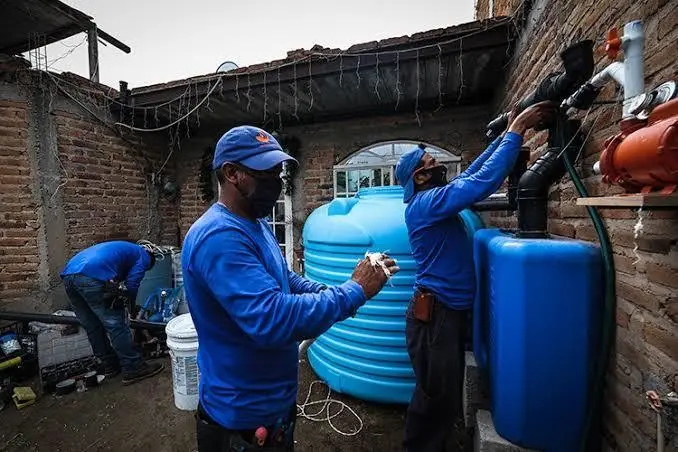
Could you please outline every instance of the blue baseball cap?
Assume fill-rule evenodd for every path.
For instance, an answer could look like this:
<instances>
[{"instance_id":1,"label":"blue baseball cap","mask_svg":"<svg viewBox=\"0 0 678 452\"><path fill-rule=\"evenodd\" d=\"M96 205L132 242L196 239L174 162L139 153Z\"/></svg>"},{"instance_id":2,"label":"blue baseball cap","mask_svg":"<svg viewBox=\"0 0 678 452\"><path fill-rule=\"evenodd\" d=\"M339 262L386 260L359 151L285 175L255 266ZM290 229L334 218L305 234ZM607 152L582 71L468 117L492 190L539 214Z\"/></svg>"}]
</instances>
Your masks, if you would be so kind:
<instances>
[{"instance_id":1,"label":"blue baseball cap","mask_svg":"<svg viewBox=\"0 0 678 452\"><path fill-rule=\"evenodd\" d=\"M396 177L399 183L404 189L404 194L403 199L406 204L415 195L415 189L413 175L418 165L425 153L424 146L419 146L403 154L396 165L395 172Z\"/></svg>"},{"instance_id":2,"label":"blue baseball cap","mask_svg":"<svg viewBox=\"0 0 678 452\"><path fill-rule=\"evenodd\" d=\"M291 161L298 164L295 159L283 151L277 140L270 134L262 129L252 126L239 126L231 129L220 138L216 145L212 166L213 170L219 169L226 163L238 163L253 170L261 171L268 170L285 161Z\"/></svg>"}]
</instances>

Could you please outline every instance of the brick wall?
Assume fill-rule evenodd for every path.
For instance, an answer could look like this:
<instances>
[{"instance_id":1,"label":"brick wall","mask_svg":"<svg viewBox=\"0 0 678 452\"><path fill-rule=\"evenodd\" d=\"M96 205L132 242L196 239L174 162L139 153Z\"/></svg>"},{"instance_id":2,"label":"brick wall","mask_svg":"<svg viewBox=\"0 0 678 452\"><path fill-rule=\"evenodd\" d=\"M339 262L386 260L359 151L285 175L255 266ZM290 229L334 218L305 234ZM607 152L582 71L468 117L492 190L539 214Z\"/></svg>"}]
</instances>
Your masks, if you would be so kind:
<instances>
[{"instance_id":1,"label":"brick wall","mask_svg":"<svg viewBox=\"0 0 678 452\"><path fill-rule=\"evenodd\" d=\"M421 113L423 125L419 126L413 113L349 120L337 121L294 127L285 127L284 133L298 137L301 143L297 158L300 165L295 177L292 203L295 229L294 236L297 243L297 256L301 255L299 243L304 221L315 208L333 199L333 166L364 147L381 141L404 139L426 142L462 155L462 168L486 147L483 125L489 120L489 108L476 107L455 110L444 109L436 113ZM182 239L191 225L212 202L202 200L199 184L199 172L206 150L212 149L220 135L212 137L196 140L185 146L177 162L182 190L179 213L180 230Z\"/></svg>"},{"instance_id":2,"label":"brick wall","mask_svg":"<svg viewBox=\"0 0 678 452\"><path fill-rule=\"evenodd\" d=\"M489 110L482 107L454 110L445 108L438 113L422 113L422 126L418 125L413 114L405 114L330 122L299 127L290 127L285 129L285 133L298 136L301 141L299 177L295 184L296 195L294 209L305 217L314 209L333 198L333 166L365 147L380 142L392 140L405 140L424 141L462 156L462 168L486 147L483 126L489 117Z\"/></svg>"},{"instance_id":3,"label":"brick wall","mask_svg":"<svg viewBox=\"0 0 678 452\"><path fill-rule=\"evenodd\" d=\"M520 5L524 3L522 0L476 0L475 7L475 17L479 20L491 17L510 16L514 14ZM490 6L493 10L493 14L490 16Z\"/></svg>"},{"instance_id":4,"label":"brick wall","mask_svg":"<svg viewBox=\"0 0 678 452\"><path fill-rule=\"evenodd\" d=\"M217 198L216 185L213 180L213 199L205 195L202 189L201 172L206 165L211 165L211 158L214 147L220 135L216 135L213 139L194 139L177 158L178 178L181 188L181 194L178 211L178 224L182 241L191 226ZM209 179L213 179L210 174Z\"/></svg>"},{"instance_id":5,"label":"brick wall","mask_svg":"<svg viewBox=\"0 0 678 452\"><path fill-rule=\"evenodd\" d=\"M644 396L646 390L655 389L662 393L678 389L678 210L648 211L643 216L644 230L634 244L633 229L639 215L631 209L601 209L612 241L617 275L617 340L608 379L605 422L607 447L612 450L654 450L656 442L655 414L647 406ZM678 71L675 48L678 37L678 1L612 1L540 0L534 1L525 25L507 83L507 95L499 100L498 110L503 110L532 89L549 72L560 69L559 51L574 39L592 39L600 42L610 27L638 19L643 21L646 32L645 68L648 89L674 77ZM618 187L602 185L599 177L592 174L591 166L598 159L603 140L616 131L621 108L617 106L603 106L592 109L585 123L586 132L592 128L584 158L578 169L591 195L617 194L621 191ZM576 192L569 178L565 177L551 192L549 207L550 217L549 228L552 233L596 242L594 230L584 208L576 206ZM678 429L675 417L666 422L667 450L678 450ZM532 136L528 143L538 156L545 135ZM515 218L496 216L491 219L498 226L515 226ZM598 100L614 100L616 95L613 86L608 86ZM597 71L607 65L599 48L596 52ZM636 263L633 249L637 243L640 260Z\"/></svg>"},{"instance_id":6,"label":"brick wall","mask_svg":"<svg viewBox=\"0 0 678 452\"><path fill-rule=\"evenodd\" d=\"M59 155L65 172L62 177L63 205L66 218L66 242L70 254L102 241L152 239L164 244L177 244L177 211L174 205L158 194L159 187L152 184L149 175L151 168L159 168L163 161L163 153L159 152L163 145L152 137L144 137L144 141L153 140L150 144L140 141L139 137L130 137L125 140L110 128L81 115L56 110ZM166 174L173 176L174 166L170 165Z\"/></svg>"},{"instance_id":7,"label":"brick wall","mask_svg":"<svg viewBox=\"0 0 678 452\"><path fill-rule=\"evenodd\" d=\"M61 84L97 117L66 96L44 77L32 72L21 72L0 82L0 201L3 207L0 216L0 302L3 309L48 311L64 305L65 299L59 275L66 262L75 252L101 241L116 239L131 240L147 239L161 244L178 245L177 204L167 200L161 193L162 184L175 177L174 160L164 167L160 178L151 178L160 168L169 153L165 135L150 136L122 135L110 126L114 121L100 85L90 85L87 81L72 78Z\"/></svg>"},{"instance_id":8,"label":"brick wall","mask_svg":"<svg viewBox=\"0 0 678 452\"><path fill-rule=\"evenodd\" d=\"M22 102L0 100L0 203L2 207L0 214L0 299L11 300L19 298L38 289L39 285L38 271L37 240L38 218L36 211L37 207L31 192L31 170L27 152L28 143L27 134L27 104Z\"/></svg>"}]
</instances>

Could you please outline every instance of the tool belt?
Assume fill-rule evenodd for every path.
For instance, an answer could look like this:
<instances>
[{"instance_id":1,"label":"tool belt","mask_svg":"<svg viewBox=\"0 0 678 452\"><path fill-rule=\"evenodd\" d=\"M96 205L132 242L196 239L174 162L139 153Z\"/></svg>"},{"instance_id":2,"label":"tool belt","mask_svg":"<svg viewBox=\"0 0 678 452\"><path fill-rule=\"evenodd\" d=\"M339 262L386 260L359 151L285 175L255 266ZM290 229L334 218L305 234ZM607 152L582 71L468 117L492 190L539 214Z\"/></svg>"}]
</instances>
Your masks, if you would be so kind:
<instances>
[{"instance_id":1,"label":"tool belt","mask_svg":"<svg viewBox=\"0 0 678 452\"><path fill-rule=\"evenodd\" d=\"M242 452L253 451L263 449L272 452L285 452L292 449L291 447L293 443L292 437L294 429L296 417L296 404L291 411L286 420L282 420L274 425L268 426L262 426L257 429L235 430L225 428L214 421L204 410L200 403L197 410L196 418L203 426L203 428L209 428L211 431L210 435L217 435L221 436L222 451ZM256 433L265 428L266 434L264 440Z\"/></svg>"},{"instance_id":2,"label":"tool belt","mask_svg":"<svg viewBox=\"0 0 678 452\"><path fill-rule=\"evenodd\" d=\"M412 313L415 319L427 323L432 320L434 307L436 299L435 295L423 289L417 289L414 294L413 299Z\"/></svg>"}]
</instances>

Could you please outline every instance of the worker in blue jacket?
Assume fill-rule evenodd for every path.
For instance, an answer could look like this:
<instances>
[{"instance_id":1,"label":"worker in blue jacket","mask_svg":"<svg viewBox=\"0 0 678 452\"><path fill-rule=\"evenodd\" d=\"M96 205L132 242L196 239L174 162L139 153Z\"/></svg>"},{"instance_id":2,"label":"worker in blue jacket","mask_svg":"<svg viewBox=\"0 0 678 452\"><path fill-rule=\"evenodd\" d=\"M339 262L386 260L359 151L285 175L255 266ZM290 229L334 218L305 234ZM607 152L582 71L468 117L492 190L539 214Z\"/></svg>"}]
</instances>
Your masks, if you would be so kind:
<instances>
[{"instance_id":1,"label":"worker in blue jacket","mask_svg":"<svg viewBox=\"0 0 678 452\"><path fill-rule=\"evenodd\" d=\"M420 146L404 154L396 166L397 181L404 187L405 219L417 271L415 279L415 293L408 307L406 317L406 337L408 351L416 378L416 385L407 413L404 445L407 451L422 452L436 452L445 450L457 450L457 444L447 448L456 423L461 421L465 341L467 332L467 324L475 293L475 278L472 246L469 242L459 212L486 198L498 189L511 170L519 154L525 131L545 119L552 110L551 104L541 103L527 109L516 117L512 113L507 132L498 138L461 174L448 183L446 176L446 167L438 162Z\"/></svg>"},{"instance_id":2,"label":"worker in blue jacket","mask_svg":"<svg viewBox=\"0 0 678 452\"><path fill-rule=\"evenodd\" d=\"M70 259L61 275L69 299L73 310L86 331L95 356L102 361L105 374L111 378L122 371L124 384L131 384L152 376L162 371L165 366L161 363L148 363L142 357L141 350L134 342L132 332L129 325L129 304L135 300L140 283L145 273L155 264L155 256L145 248L134 243L123 241L109 241L94 245L81 251Z\"/></svg>"},{"instance_id":3,"label":"worker in blue jacket","mask_svg":"<svg viewBox=\"0 0 678 452\"><path fill-rule=\"evenodd\" d=\"M186 236L182 250L182 266L186 295L199 340L198 363L201 372L197 418L197 439L199 451L246 451L261 447L272 450L293 451L293 434L296 411L299 342L316 337L335 323L352 316L360 306L380 291L387 279L386 272L364 260L359 262L350 280L332 287L310 281L289 270L272 230L263 218L269 216L282 191L282 163L297 164L295 160L284 152L273 136L260 128L241 125L226 132L216 144L213 165L219 184L219 201L210 207L191 227ZM390 274L398 272L394 261L387 257L383 261Z\"/></svg>"}]
</instances>

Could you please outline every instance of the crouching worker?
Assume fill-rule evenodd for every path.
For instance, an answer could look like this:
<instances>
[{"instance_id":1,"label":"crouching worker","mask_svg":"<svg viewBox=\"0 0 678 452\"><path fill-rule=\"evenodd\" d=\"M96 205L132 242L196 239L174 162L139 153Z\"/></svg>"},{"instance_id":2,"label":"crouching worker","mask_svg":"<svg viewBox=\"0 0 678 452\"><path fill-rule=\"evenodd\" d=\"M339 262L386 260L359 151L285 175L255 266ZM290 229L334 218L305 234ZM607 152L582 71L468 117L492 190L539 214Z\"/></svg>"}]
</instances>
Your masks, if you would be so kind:
<instances>
[{"instance_id":1,"label":"crouching worker","mask_svg":"<svg viewBox=\"0 0 678 452\"><path fill-rule=\"evenodd\" d=\"M269 133L255 127L243 126L232 129L222 136L216 146L213 165L220 187L219 201L210 207L192 226L186 236L182 250L182 267L187 300L199 339L198 364L201 372L197 418L197 439L199 451L293 450L298 382L298 349L300 341L318 336L334 324L353 315L359 307L381 290L387 279L385 271L363 259L355 268L351 279L331 288L308 280L290 271L270 226L262 219L270 214L281 193L282 181L280 177L283 163L297 164ZM383 260L391 274L398 271L394 261L388 257Z\"/></svg>"},{"instance_id":2,"label":"crouching worker","mask_svg":"<svg viewBox=\"0 0 678 452\"><path fill-rule=\"evenodd\" d=\"M110 377L122 372L124 385L134 383L157 374L164 369L163 363L147 363L142 357L141 351L134 342L132 332L129 325L129 304L135 300L140 283L144 275L155 263L154 255L141 246L130 242L120 241L110 241L97 244L81 251L71 258L61 275L69 299L73 310L86 331L95 356L101 360L106 375Z\"/></svg>"},{"instance_id":3,"label":"crouching worker","mask_svg":"<svg viewBox=\"0 0 678 452\"><path fill-rule=\"evenodd\" d=\"M416 386L407 412L404 445L407 451L422 452L441 452L445 450L459 450L457 445L450 444L455 427L462 427L462 387L464 367L464 352L469 314L475 295L475 274L472 247L458 213L487 197L498 189L513 167L521 148L524 133L548 117L554 109L550 104L542 103L527 109L517 116L511 115L508 130L494 141L463 173L448 183L445 168L421 147L403 154L396 168L396 177L404 189L405 219L417 272L415 279L415 293L408 308L406 318L406 341L416 380Z\"/></svg>"}]
</instances>

